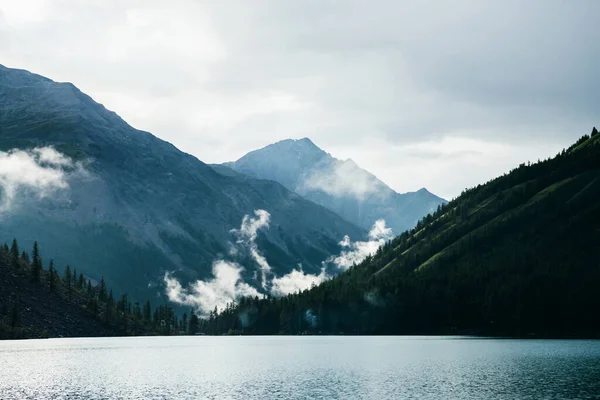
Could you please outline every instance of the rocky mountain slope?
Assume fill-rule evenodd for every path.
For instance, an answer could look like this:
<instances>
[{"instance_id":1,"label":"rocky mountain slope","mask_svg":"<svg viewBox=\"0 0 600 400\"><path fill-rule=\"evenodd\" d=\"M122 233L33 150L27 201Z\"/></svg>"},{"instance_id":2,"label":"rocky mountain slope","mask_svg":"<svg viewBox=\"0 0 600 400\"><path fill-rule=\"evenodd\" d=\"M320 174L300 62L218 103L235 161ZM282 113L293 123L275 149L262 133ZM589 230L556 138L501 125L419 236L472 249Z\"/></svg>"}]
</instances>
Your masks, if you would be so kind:
<instances>
[{"instance_id":1,"label":"rocky mountain slope","mask_svg":"<svg viewBox=\"0 0 600 400\"><path fill-rule=\"evenodd\" d=\"M316 203L324 206L334 211L347 220L367 229L378 219L385 219L387 223L397 234L413 227L420 218L436 210L438 206L446 202L423 188L416 192L398 194L375 176L357 165L353 160L338 160L318 147L308 138L298 140L287 139L251 152L236 161L222 164L252 177L274 180L291 190Z\"/></svg>"},{"instance_id":2,"label":"rocky mountain slope","mask_svg":"<svg viewBox=\"0 0 600 400\"><path fill-rule=\"evenodd\" d=\"M300 262L306 271L319 271L323 260L339 250L339 242L345 234L357 239L364 237L365 231L339 217L334 213L305 199L273 181L240 178L217 172L209 166L147 132L137 130L69 83L58 83L30 72L0 66L0 159L10 168L8 161L20 161L23 167L14 171L0 171L0 240L11 240L15 235L28 247L36 239L50 249L58 265L73 264L88 276L99 280L102 275L115 290L140 299L162 292L156 288L166 271L174 271L182 281L203 278L210 274L212 261L230 253L237 239L230 231L239 228L243 218L262 208L271 214L270 228L259 231L256 239L276 274L287 273ZM237 255L251 283L258 286L260 282L251 278L256 267L241 250ZM27 167L40 175L28 173Z\"/></svg>"}]
</instances>

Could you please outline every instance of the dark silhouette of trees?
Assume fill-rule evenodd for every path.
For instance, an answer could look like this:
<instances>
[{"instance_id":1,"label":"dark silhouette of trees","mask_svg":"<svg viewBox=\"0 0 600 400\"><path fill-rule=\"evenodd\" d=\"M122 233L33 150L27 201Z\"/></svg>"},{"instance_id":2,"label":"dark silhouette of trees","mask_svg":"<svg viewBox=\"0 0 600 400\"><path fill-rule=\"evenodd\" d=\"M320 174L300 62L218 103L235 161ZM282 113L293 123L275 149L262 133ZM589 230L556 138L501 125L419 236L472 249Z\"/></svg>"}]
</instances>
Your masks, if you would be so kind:
<instances>
[{"instance_id":1,"label":"dark silhouette of trees","mask_svg":"<svg viewBox=\"0 0 600 400\"><path fill-rule=\"evenodd\" d=\"M189 335L193 335L199 332L199 320L197 316L193 310L190 311L189 330Z\"/></svg>"},{"instance_id":2,"label":"dark silhouette of trees","mask_svg":"<svg viewBox=\"0 0 600 400\"><path fill-rule=\"evenodd\" d=\"M240 333L251 334L299 334L303 333L354 334L443 334L472 333L502 335L575 336L600 336L600 316L597 312L597 289L600 285L600 270L597 259L600 251L600 136L594 130L591 136L586 135L555 157L532 164L522 164L508 173L481 185L466 190L458 197L421 220L415 227L383 245L375 254L336 277L310 290L280 298L242 299L201 322L201 331L210 334Z\"/></svg>"},{"instance_id":3,"label":"dark silhouette of trees","mask_svg":"<svg viewBox=\"0 0 600 400\"><path fill-rule=\"evenodd\" d=\"M149 322L152 320L152 311L150 302L147 300L144 306L143 313L143 315L144 321Z\"/></svg>"},{"instance_id":4,"label":"dark silhouette of trees","mask_svg":"<svg viewBox=\"0 0 600 400\"><path fill-rule=\"evenodd\" d=\"M106 301L107 297L107 293L106 284L103 276L102 275L98 290L98 297L100 301Z\"/></svg>"},{"instance_id":5,"label":"dark silhouette of trees","mask_svg":"<svg viewBox=\"0 0 600 400\"><path fill-rule=\"evenodd\" d=\"M78 290L82 291L84 289L85 285L85 279L82 273L80 273L79 276L78 283L77 281L77 286Z\"/></svg>"},{"instance_id":6,"label":"dark silhouette of trees","mask_svg":"<svg viewBox=\"0 0 600 400\"><path fill-rule=\"evenodd\" d=\"M63 278L67 291L69 298L71 298L72 292L72 278L71 269L69 265L68 264L65 268L64 276Z\"/></svg>"},{"instance_id":7,"label":"dark silhouette of trees","mask_svg":"<svg viewBox=\"0 0 600 400\"><path fill-rule=\"evenodd\" d=\"M32 265L37 265L35 264L41 263L39 252L39 249L37 241L34 241L32 255Z\"/></svg>"},{"instance_id":8,"label":"dark silhouette of trees","mask_svg":"<svg viewBox=\"0 0 600 400\"><path fill-rule=\"evenodd\" d=\"M48 273L48 284L50 292L53 292L55 288L57 278L56 273L54 266L53 260L51 259L49 264Z\"/></svg>"},{"instance_id":9,"label":"dark silhouette of trees","mask_svg":"<svg viewBox=\"0 0 600 400\"><path fill-rule=\"evenodd\" d=\"M19 258L20 256L19 251L19 247L16 239L13 239L10 249L11 259L11 261L13 268L17 268L19 265Z\"/></svg>"},{"instance_id":10,"label":"dark silhouette of trees","mask_svg":"<svg viewBox=\"0 0 600 400\"><path fill-rule=\"evenodd\" d=\"M11 312L10 321L10 325L12 330L19 326L20 320L20 315L19 304L18 299L16 299L13 304L13 306Z\"/></svg>"}]
</instances>

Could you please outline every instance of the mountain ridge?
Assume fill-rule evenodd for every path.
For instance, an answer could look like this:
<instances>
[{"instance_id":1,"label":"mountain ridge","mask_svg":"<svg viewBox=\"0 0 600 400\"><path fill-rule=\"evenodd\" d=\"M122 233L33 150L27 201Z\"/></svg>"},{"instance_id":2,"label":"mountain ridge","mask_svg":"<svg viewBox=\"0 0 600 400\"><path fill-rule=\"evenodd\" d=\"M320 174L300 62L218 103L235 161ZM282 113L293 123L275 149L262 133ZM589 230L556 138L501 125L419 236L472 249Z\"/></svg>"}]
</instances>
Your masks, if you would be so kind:
<instances>
[{"instance_id":1,"label":"mountain ridge","mask_svg":"<svg viewBox=\"0 0 600 400\"><path fill-rule=\"evenodd\" d=\"M69 83L59 83L29 72L2 67L0 71L0 152L18 148L32 156L31 149L51 147L72 161L73 166L64 177L71 188L61 201L48 197L41 199L23 194L13 210L3 216L0 237L8 241L15 236L22 238L24 245L29 246L37 239L51 249L57 262L80 265L86 275L99 280L102 274L116 290L145 299L150 291L155 293L165 271L175 271L183 281L211 276L211 263L227 254L234 240L230 230L240 227L243 218L258 209L267 209L271 214L271 228L258 233L267 258L277 274L287 273L300 262L307 271L319 271L323 260L339 250L339 242L347 233L357 239L365 237L366 231L351 224L332 212L289 191L277 182L254 179L241 180L217 172L205 163L147 132L135 129L117 115ZM250 259L242 260L250 277L254 267ZM78 165L88 173L76 174ZM104 250L105 245L111 247L110 253Z\"/></svg>"},{"instance_id":2,"label":"mountain ridge","mask_svg":"<svg viewBox=\"0 0 600 400\"><path fill-rule=\"evenodd\" d=\"M414 192L398 193L392 189L370 172L363 169L352 159L340 160L319 147L310 139L305 137L300 139L285 139L250 152L235 161L227 162L221 164L239 172L254 177L277 181L289 189L316 203L324 206L337 213L346 219L366 229L379 219L385 219L388 225L397 233L410 228L423 216L433 211L445 201L424 188Z\"/></svg>"},{"instance_id":3,"label":"mountain ridge","mask_svg":"<svg viewBox=\"0 0 600 400\"><path fill-rule=\"evenodd\" d=\"M530 337L600 337L600 318L596 310L600 270L597 260L600 248L600 135L595 128L590 135L586 135L554 157L534 164L524 164L486 183L464 190L458 197L423 219L412 229L394 238L361 263L315 288L277 300L267 301L243 300L234 308L223 311L206 332L218 334L221 328L247 334L429 334L464 334ZM236 322L238 314L256 311L252 325L242 327Z\"/></svg>"}]
</instances>

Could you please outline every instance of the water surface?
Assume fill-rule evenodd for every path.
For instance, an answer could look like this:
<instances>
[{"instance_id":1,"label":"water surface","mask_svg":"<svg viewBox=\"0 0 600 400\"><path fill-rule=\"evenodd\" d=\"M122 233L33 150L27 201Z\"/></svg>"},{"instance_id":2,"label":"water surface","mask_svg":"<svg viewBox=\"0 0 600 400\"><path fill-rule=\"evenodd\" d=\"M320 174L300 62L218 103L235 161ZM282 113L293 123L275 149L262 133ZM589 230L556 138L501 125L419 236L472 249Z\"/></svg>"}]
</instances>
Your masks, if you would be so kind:
<instances>
[{"instance_id":1,"label":"water surface","mask_svg":"<svg viewBox=\"0 0 600 400\"><path fill-rule=\"evenodd\" d=\"M59 339L0 342L0 398L7 399L393 399L600 399L600 341L517 340L444 337L308 337L171 337Z\"/></svg>"}]
</instances>

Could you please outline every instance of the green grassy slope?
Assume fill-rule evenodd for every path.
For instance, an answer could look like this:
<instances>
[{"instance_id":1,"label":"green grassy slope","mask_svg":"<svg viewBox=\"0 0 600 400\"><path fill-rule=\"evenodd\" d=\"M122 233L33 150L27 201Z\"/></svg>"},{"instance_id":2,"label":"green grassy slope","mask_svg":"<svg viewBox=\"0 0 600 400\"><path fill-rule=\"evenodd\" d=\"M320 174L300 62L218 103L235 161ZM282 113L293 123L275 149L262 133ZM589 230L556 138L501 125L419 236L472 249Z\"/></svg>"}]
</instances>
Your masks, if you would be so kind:
<instances>
[{"instance_id":1,"label":"green grassy slope","mask_svg":"<svg viewBox=\"0 0 600 400\"><path fill-rule=\"evenodd\" d=\"M519 335L564 336L600 336L597 289L600 285L600 135L596 134L581 139L572 147L551 159L531 165L523 164L509 173L464 192L457 198L422 220L414 229L395 238L358 266L310 291L278 300L250 301L222 314L217 326L208 326L215 331L229 326L250 333L297 333L301 332L386 334L397 333L459 333L463 332ZM247 327L236 326L235 314L255 309L255 323Z\"/></svg>"}]
</instances>

